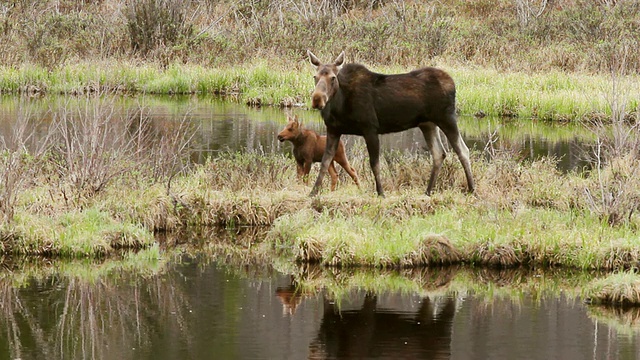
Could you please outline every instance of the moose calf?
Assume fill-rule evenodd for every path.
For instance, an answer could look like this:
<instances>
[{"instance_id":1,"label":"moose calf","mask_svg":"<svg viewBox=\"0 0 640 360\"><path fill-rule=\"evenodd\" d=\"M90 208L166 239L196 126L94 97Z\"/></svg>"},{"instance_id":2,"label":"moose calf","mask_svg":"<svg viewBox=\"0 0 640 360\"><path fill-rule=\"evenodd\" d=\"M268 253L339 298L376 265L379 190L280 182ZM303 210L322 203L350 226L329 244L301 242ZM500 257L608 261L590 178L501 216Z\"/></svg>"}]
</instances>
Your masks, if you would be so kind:
<instances>
[{"instance_id":1,"label":"moose calf","mask_svg":"<svg viewBox=\"0 0 640 360\"><path fill-rule=\"evenodd\" d=\"M304 179L306 185L308 182L308 176L313 162L320 162L325 151L326 143L326 136L322 136L312 130L303 128L297 117L292 118L287 115L288 123L285 127L276 137L280 142L289 141L293 144L293 154L297 164L297 174ZM340 141L332 161L329 163L328 170L331 177L331 190L334 191L338 178L337 172L334 165L334 161L341 165L359 188L359 181L356 172L350 165L346 157L344 145L342 141Z\"/></svg>"}]
</instances>

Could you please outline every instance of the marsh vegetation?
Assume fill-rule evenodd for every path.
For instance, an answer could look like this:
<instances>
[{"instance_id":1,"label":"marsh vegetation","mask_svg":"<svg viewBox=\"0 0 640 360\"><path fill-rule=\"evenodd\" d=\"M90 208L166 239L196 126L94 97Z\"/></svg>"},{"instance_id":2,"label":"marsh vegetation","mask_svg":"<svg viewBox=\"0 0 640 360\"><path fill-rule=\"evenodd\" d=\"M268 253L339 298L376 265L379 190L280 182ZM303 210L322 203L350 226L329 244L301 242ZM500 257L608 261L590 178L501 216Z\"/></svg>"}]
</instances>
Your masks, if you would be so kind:
<instances>
[{"instance_id":1,"label":"marsh vegetation","mask_svg":"<svg viewBox=\"0 0 640 360\"><path fill-rule=\"evenodd\" d=\"M72 257L101 256L122 247L145 248L153 245L153 234L204 225L231 228L265 225L272 227L256 251L270 251L291 262L313 262L339 267L358 265L387 268L456 263L502 267L524 265L565 266L570 268L621 270L637 267L640 199L638 114L640 56L636 50L640 8L636 2L583 1L547 2L540 9L525 1L448 1L433 3L393 1L238 1L105 0L92 2L60 1L18 1L0 5L0 93L29 97L69 94L69 105L42 118L33 118L26 109L18 111L17 125L2 135L0 192L1 250L4 254L42 254ZM403 72L425 64L445 68L457 82L458 112L464 115L494 115L531 121L576 122L597 140L586 156L588 168L564 173L557 170L555 157L523 161L507 149L496 148L491 138L471 155L477 195L466 197L458 164L447 159L432 197L421 194L431 165L423 153L388 152L381 164L387 198L374 197L364 147L354 146L347 155L361 178L361 191L342 176L336 193L307 198L308 189L297 181L290 157L256 152L227 153L195 165L188 158L193 131L188 122L152 124L142 108L130 113L116 113L110 100L88 101L106 94L179 94L224 95L226 99L256 106L307 106L312 81L304 51L309 48L324 57L346 51L348 61L361 62L382 73Z\"/></svg>"}]
</instances>

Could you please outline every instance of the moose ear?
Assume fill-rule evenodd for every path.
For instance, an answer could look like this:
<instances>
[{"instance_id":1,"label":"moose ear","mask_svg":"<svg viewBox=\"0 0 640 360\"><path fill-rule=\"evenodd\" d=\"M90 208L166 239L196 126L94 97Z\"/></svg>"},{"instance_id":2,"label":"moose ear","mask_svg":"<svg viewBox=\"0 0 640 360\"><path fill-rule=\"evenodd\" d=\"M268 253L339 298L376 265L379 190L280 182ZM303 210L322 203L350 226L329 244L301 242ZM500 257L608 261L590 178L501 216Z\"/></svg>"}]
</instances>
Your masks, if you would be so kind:
<instances>
[{"instance_id":1,"label":"moose ear","mask_svg":"<svg viewBox=\"0 0 640 360\"><path fill-rule=\"evenodd\" d=\"M338 67L342 65L344 61L345 54L343 50L334 62L334 65L338 66Z\"/></svg>"},{"instance_id":2,"label":"moose ear","mask_svg":"<svg viewBox=\"0 0 640 360\"><path fill-rule=\"evenodd\" d=\"M307 50L307 54L312 65L316 66L320 66L321 64L320 60L309 50Z\"/></svg>"},{"instance_id":3,"label":"moose ear","mask_svg":"<svg viewBox=\"0 0 640 360\"><path fill-rule=\"evenodd\" d=\"M297 124L300 125L299 119L297 115L294 115L293 121Z\"/></svg>"}]
</instances>

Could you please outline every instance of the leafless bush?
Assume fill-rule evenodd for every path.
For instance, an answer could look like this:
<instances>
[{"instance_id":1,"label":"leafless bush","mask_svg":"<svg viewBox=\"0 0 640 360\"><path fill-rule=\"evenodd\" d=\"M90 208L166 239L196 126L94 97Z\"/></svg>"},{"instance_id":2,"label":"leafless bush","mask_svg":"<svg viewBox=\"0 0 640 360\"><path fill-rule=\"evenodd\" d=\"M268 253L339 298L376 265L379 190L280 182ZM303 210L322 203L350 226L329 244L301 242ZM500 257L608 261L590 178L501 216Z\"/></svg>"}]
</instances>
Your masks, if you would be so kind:
<instances>
[{"instance_id":1,"label":"leafless bush","mask_svg":"<svg viewBox=\"0 0 640 360\"><path fill-rule=\"evenodd\" d=\"M187 10L189 2L178 0L135 0L128 7L126 11L127 25L132 49L136 52L145 55L160 47L170 47L189 37L193 34L193 28L187 21Z\"/></svg>"},{"instance_id":2,"label":"leafless bush","mask_svg":"<svg viewBox=\"0 0 640 360\"><path fill-rule=\"evenodd\" d=\"M152 138L149 152L146 156L145 163L150 167L153 180L164 183L168 194L170 194L172 181L174 177L188 168L191 163L190 157L194 138L198 130L189 119L187 114L179 122L166 123L161 127L156 127L156 132ZM144 113L141 110L140 117L144 117ZM147 121L140 121L144 123L149 123L148 119Z\"/></svg>"},{"instance_id":3,"label":"leafless bush","mask_svg":"<svg viewBox=\"0 0 640 360\"><path fill-rule=\"evenodd\" d=\"M149 115L147 110L141 106L125 113L117 112L113 99L88 98L79 106L65 105L61 111L54 115L54 126L51 137L55 139L54 154L55 164L61 181L60 188L66 200L78 204L84 199L90 198L102 191L117 178L124 183L141 179L165 182L169 193L172 178L189 164L190 147L195 131L186 117L179 124L167 123L159 123Z\"/></svg>"},{"instance_id":4,"label":"leafless bush","mask_svg":"<svg viewBox=\"0 0 640 360\"><path fill-rule=\"evenodd\" d=\"M42 160L43 156L48 148L49 144L47 136L35 142L34 136L38 126L30 118L30 114L23 110L22 107L18 111L16 122L12 127L11 132L8 137L0 136L0 165L1 169L0 180L0 217L2 222L9 222L13 220L15 207L19 194L24 188L25 184L32 179L38 168L37 163Z\"/></svg>"},{"instance_id":5,"label":"leafless bush","mask_svg":"<svg viewBox=\"0 0 640 360\"><path fill-rule=\"evenodd\" d=\"M591 186L585 188L588 208L612 225L617 225L629 221L636 210L640 209L640 195L637 190L640 185L640 130L638 124L627 121L628 113L626 106L630 87L637 85L627 79L627 59L631 49L630 45L622 41L612 52L609 60L611 75L611 88L607 94L608 101L611 108L611 116L610 123L600 119L596 120L590 125L592 130L597 136L597 141L593 148L589 158L593 165L593 181Z\"/></svg>"},{"instance_id":6,"label":"leafless bush","mask_svg":"<svg viewBox=\"0 0 640 360\"><path fill-rule=\"evenodd\" d=\"M524 27L528 25L532 18L537 18L542 15L546 8L548 0L513 0L516 6L516 10L519 22L521 27Z\"/></svg>"},{"instance_id":7,"label":"leafless bush","mask_svg":"<svg viewBox=\"0 0 640 360\"><path fill-rule=\"evenodd\" d=\"M55 161L62 184L71 184L71 189L61 186L65 199L77 201L87 197L91 197L101 191L114 179L137 167L149 141L144 130L149 125L145 123L135 123L135 118L119 116L115 111L114 103L107 100L92 101L88 97L83 104L77 107L71 106L68 102L54 117L53 137L55 141L54 146Z\"/></svg>"}]
</instances>

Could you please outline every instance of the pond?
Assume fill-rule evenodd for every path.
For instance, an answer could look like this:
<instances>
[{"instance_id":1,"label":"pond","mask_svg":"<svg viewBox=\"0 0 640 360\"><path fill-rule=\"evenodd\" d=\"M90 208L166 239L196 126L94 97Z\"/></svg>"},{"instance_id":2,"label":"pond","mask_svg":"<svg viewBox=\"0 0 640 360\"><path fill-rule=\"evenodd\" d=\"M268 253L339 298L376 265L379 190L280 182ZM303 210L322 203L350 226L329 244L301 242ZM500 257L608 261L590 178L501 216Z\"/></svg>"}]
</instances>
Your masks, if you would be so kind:
<instances>
[{"instance_id":1,"label":"pond","mask_svg":"<svg viewBox=\"0 0 640 360\"><path fill-rule=\"evenodd\" d=\"M96 98L51 96L31 98L7 96L0 98L0 135L7 136L17 118L26 117L46 122L63 113L79 108L85 111L99 101L107 102L116 112L125 113L141 112L159 126L167 126L171 123L187 122L197 126L193 146L192 161L202 162L208 157L227 151L234 151L291 154L291 144L277 142L276 135L287 123L287 114L297 115L305 126L321 133L325 132L319 112L302 109L252 108L244 105L207 97L187 96L172 96L127 97L115 96ZM579 169L585 166L585 154L594 140L593 133L580 124L552 124L526 120L483 118L461 115L458 122L468 148L486 152L507 151L523 159L536 159L544 156L558 158L558 168L565 170ZM417 128L405 132L380 136L383 152L393 151L426 152L424 139ZM365 147L363 139L356 136L343 136L347 148L354 146Z\"/></svg>"},{"instance_id":2,"label":"pond","mask_svg":"<svg viewBox=\"0 0 640 360\"><path fill-rule=\"evenodd\" d=\"M447 359L634 359L640 352L637 309L628 313L586 306L575 294L580 285L591 274L516 270L498 271L450 268L403 271L383 271L310 269L296 274L307 287L295 287L290 275L262 266L228 263L224 258L196 252L185 252L159 264L129 264L114 260L99 262L41 262L37 265L4 261L0 276L0 359L353 359L376 358Z\"/></svg>"}]
</instances>

